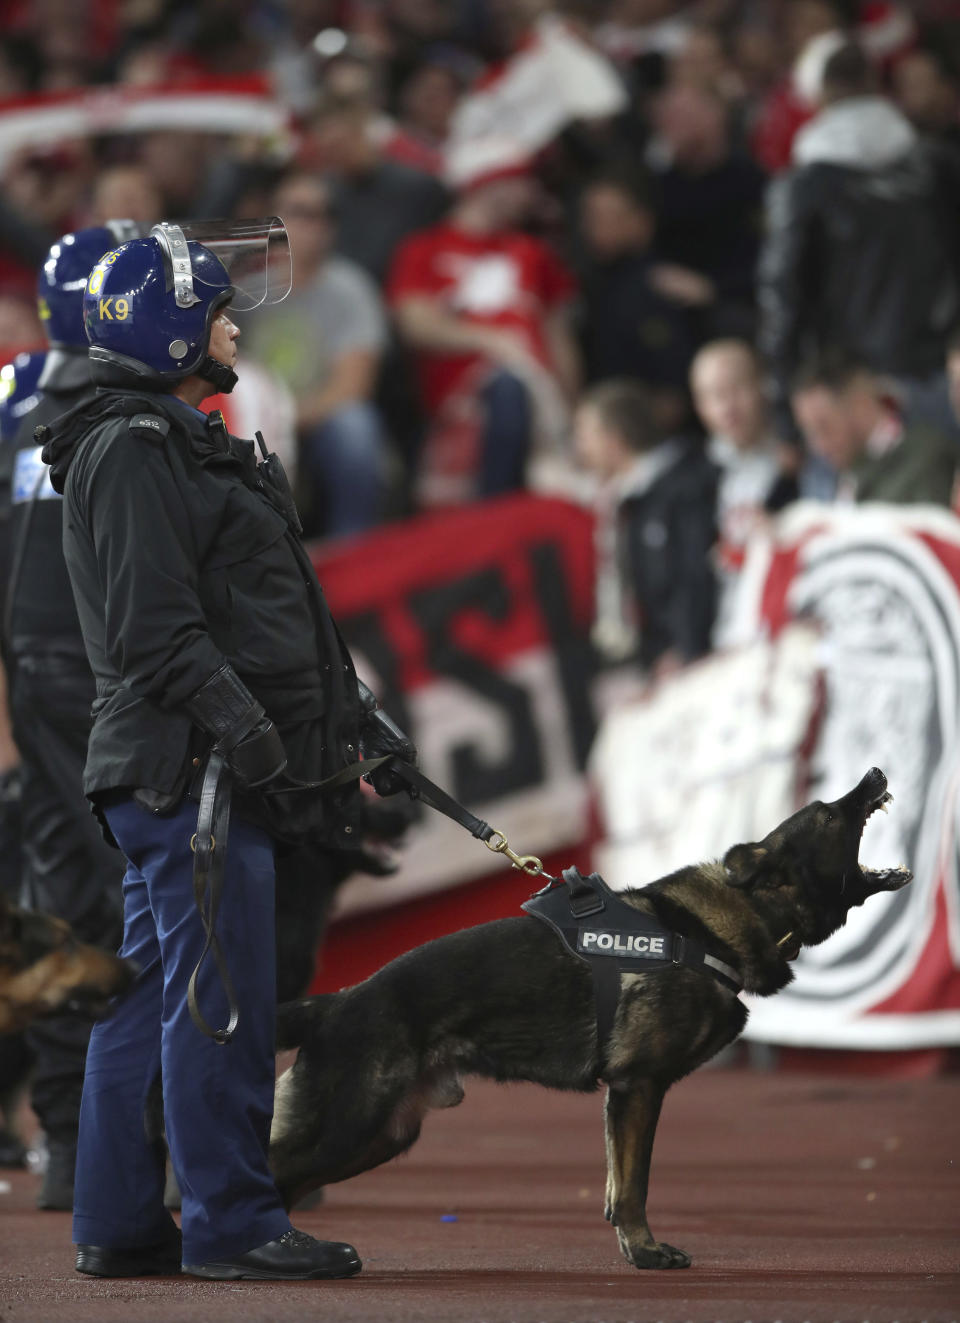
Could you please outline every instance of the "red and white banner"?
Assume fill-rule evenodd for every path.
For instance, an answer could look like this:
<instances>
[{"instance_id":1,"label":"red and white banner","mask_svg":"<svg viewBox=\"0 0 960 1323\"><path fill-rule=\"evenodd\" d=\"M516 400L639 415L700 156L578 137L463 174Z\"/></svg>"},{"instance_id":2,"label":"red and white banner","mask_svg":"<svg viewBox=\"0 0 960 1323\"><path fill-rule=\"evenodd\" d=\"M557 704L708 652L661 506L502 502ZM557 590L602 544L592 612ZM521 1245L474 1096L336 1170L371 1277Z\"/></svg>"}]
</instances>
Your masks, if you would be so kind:
<instances>
[{"instance_id":1,"label":"red and white banner","mask_svg":"<svg viewBox=\"0 0 960 1323\"><path fill-rule=\"evenodd\" d=\"M506 836L521 853L549 853L579 844L586 835L587 793L583 769L594 734L587 643L592 614L593 548L591 516L573 504L524 494L409 521L334 549L319 549L314 561L329 601L361 673L394 719L418 743L424 773ZM388 880L358 876L343 892L343 913L396 904L502 870L502 860L446 817L421 807L421 816L409 835L400 872Z\"/></svg>"},{"instance_id":2,"label":"red and white banner","mask_svg":"<svg viewBox=\"0 0 960 1323\"><path fill-rule=\"evenodd\" d=\"M45 93L0 101L0 170L11 155L26 147L42 147L68 139L109 134L146 133L163 130L248 134L267 137L286 131L290 114L272 94L267 80L257 76L223 78L211 77L161 86L99 86L59 93Z\"/></svg>"},{"instance_id":3,"label":"red and white banner","mask_svg":"<svg viewBox=\"0 0 960 1323\"><path fill-rule=\"evenodd\" d=\"M452 119L450 136L445 151L445 172L448 182L457 189L491 173L499 173L529 161L572 122L603 119L617 115L628 106L628 97L621 79L611 62L572 26L552 15L545 15L534 24L519 47L502 62L492 67L460 101Z\"/></svg>"},{"instance_id":4,"label":"red and white banner","mask_svg":"<svg viewBox=\"0 0 960 1323\"><path fill-rule=\"evenodd\" d=\"M864 834L860 860L874 866L908 863L915 882L900 892L880 894L850 913L846 926L820 947L805 949L796 965L796 982L772 999L753 999L746 1037L792 1046L873 1049L938 1047L960 1043L960 520L948 512L926 507L797 505L778 520L772 540L752 545L744 572L741 625L768 641L703 663L662 688L650 702L614 713L600 734L593 762L607 838L597 863L614 886L639 885L683 863L720 855L735 841L757 839L809 798L833 799L852 787L871 765L883 768L895 799L888 816L874 815Z\"/></svg>"}]
</instances>

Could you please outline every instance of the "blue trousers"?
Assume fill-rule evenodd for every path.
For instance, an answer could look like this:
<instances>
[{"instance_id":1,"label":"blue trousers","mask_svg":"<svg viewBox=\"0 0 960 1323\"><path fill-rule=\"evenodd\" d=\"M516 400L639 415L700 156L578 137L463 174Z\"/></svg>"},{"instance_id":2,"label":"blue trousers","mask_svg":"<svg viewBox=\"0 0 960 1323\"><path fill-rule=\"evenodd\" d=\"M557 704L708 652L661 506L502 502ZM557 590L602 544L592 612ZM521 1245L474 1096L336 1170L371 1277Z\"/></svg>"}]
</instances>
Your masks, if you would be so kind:
<instances>
[{"instance_id":1,"label":"blue trousers","mask_svg":"<svg viewBox=\"0 0 960 1323\"><path fill-rule=\"evenodd\" d=\"M532 410L527 389L519 379L506 370L500 370L490 377L480 391L486 417L483 432L483 449L479 482L479 495L484 498L523 488L525 484L525 470L531 442Z\"/></svg>"},{"instance_id":2,"label":"blue trousers","mask_svg":"<svg viewBox=\"0 0 960 1323\"><path fill-rule=\"evenodd\" d=\"M231 827L218 931L236 987L241 1019L232 1042L222 1046L201 1034L189 1017L186 986L203 946L203 933L193 899L191 837L196 828L197 805L186 800L175 813L160 818L142 809L130 797L107 809L109 825L128 862L124 883L124 934L121 954L136 961L141 969L133 988L93 1030L88 1051L81 1106L73 1226L74 1243L129 1248L158 1242L170 1236L173 1222L163 1206L164 1162L162 1146L148 1140L144 1126L145 1104L152 1082L161 1074L167 1143L182 1195L183 1262L196 1264L244 1252L278 1237L291 1227L266 1163L274 1090L275 965L273 845L267 833L235 818ZM198 981L198 998L207 1022L219 1026L226 1022L227 1002L209 956Z\"/></svg>"}]
</instances>

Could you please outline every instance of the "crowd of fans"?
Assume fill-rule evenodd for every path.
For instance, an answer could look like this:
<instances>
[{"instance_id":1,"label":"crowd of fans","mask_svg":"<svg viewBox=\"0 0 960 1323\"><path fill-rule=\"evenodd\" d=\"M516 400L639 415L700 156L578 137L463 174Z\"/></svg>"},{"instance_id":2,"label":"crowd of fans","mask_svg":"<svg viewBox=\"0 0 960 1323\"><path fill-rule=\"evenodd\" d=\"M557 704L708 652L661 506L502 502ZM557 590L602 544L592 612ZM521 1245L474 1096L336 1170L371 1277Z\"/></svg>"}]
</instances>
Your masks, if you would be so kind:
<instances>
[{"instance_id":1,"label":"crowd of fans","mask_svg":"<svg viewBox=\"0 0 960 1323\"><path fill-rule=\"evenodd\" d=\"M31 297L37 264L57 234L107 219L280 214L294 250L294 290L286 302L243 319L241 349L259 366L261 391L287 397L298 448L298 491L313 535L357 534L397 515L497 495L569 469L598 504L598 645L612 657L635 654L657 676L728 641L729 599L746 542L759 522L797 497L952 504L960 441L960 4L838 0L152 0L1 0L0 89L9 109L34 94L69 94L92 85L194 87L214 78L262 78L290 114L286 135L223 135L202 131L104 132L5 150L0 112L0 360L43 342Z\"/></svg>"}]
</instances>

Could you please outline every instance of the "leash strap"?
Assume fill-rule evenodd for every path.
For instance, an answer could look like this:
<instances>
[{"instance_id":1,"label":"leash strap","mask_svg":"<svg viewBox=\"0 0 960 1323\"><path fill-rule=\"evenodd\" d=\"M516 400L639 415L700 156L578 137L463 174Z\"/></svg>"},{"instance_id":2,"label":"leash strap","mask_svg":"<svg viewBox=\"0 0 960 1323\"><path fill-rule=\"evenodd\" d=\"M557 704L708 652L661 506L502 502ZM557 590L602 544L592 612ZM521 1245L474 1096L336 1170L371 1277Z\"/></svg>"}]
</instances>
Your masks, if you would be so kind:
<instances>
[{"instance_id":1,"label":"leash strap","mask_svg":"<svg viewBox=\"0 0 960 1323\"><path fill-rule=\"evenodd\" d=\"M404 780L412 797L422 799L425 804L448 817L471 833L477 839L486 842L498 834L488 823L473 814L440 787L430 780L417 768L388 754L387 758L375 759L363 764L365 770L394 757L391 770Z\"/></svg>"},{"instance_id":2,"label":"leash strap","mask_svg":"<svg viewBox=\"0 0 960 1323\"><path fill-rule=\"evenodd\" d=\"M194 855L193 885L195 901L205 933L205 943L198 961L189 979L187 996L189 1013L196 1027L206 1036L223 1045L231 1041L240 1020L235 988L215 929L223 890L231 805L232 775L222 754L215 745L209 757L202 785L196 833L191 843ZM228 1024L222 1028L213 1029L200 1010L197 992L197 985L201 967L208 954L212 956L228 1002Z\"/></svg>"},{"instance_id":3,"label":"leash strap","mask_svg":"<svg viewBox=\"0 0 960 1323\"><path fill-rule=\"evenodd\" d=\"M196 833L191 842L194 859L193 881L194 897L205 935L205 942L199 959L189 979L187 992L188 1010L195 1026L206 1036L223 1045L230 1042L240 1021L235 987L215 928L223 893L230 820L233 777L219 743L210 752L202 783ZM201 967L208 955L212 956L228 1002L228 1022L223 1028L212 1028L200 1008L197 988ZM391 759L393 755L355 762L319 782L296 784L268 792L278 794L306 790L331 790L356 780Z\"/></svg>"},{"instance_id":4,"label":"leash strap","mask_svg":"<svg viewBox=\"0 0 960 1323\"><path fill-rule=\"evenodd\" d=\"M194 854L194 896L205 934L204 948L188 982L188 1009L194 1024L204 1035L223 1045L230 1042L240 1020L234 985L215 929L223 891L231 805L232 775L220 745L215 745L209 756L202 783L196 835L190 844ZM505 853L506 841L493 827L472 813L414 767L392 754L351 763L323 780L265 789L265 793L277 795L308 791L330 791L361 778L387 762L406 784L410 794L448 817L494 849ZM212 1028L200 1009L197 990L200 969L208 954L212 956L228 1002L228 1022L224 1028Z\"/></svg>"}]
</instances>

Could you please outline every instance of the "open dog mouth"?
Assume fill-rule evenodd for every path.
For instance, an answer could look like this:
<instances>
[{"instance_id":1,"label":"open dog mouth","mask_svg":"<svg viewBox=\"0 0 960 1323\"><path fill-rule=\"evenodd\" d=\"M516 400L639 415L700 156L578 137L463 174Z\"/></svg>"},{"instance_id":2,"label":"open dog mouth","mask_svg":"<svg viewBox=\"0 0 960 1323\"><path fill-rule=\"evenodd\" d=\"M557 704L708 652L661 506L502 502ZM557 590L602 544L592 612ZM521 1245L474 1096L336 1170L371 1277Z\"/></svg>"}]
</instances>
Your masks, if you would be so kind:
<instances>
[{"instance_id":1,"label":"open dog mouth","mask_svg":"<svg viewBox=\"0 0 960 1323\"><path fill-rule=\"evenodd\" d=\"M889 791L885 790L867 805L864 815L861 833L867 822L872 815L878 811L888 813L888 805L893 802L893 796Z\"/></svg>"},{"instance_id":2,"label":"open dog mouth","mask_svg":"<svg viewBox=\"0 0 960 1323\"><path fill-rule=\"evenodd\" d=\"M876 811L887 812L889 803L893 802L893 795L887 790L888 783L886 775L878 767L873 767L866 774L858 785L846 796L838 802L838 806L844 811L851 828L855 830L858 817L859 819L859 834L861 838L867 822Z\"/></svg>"}]
</instances>

